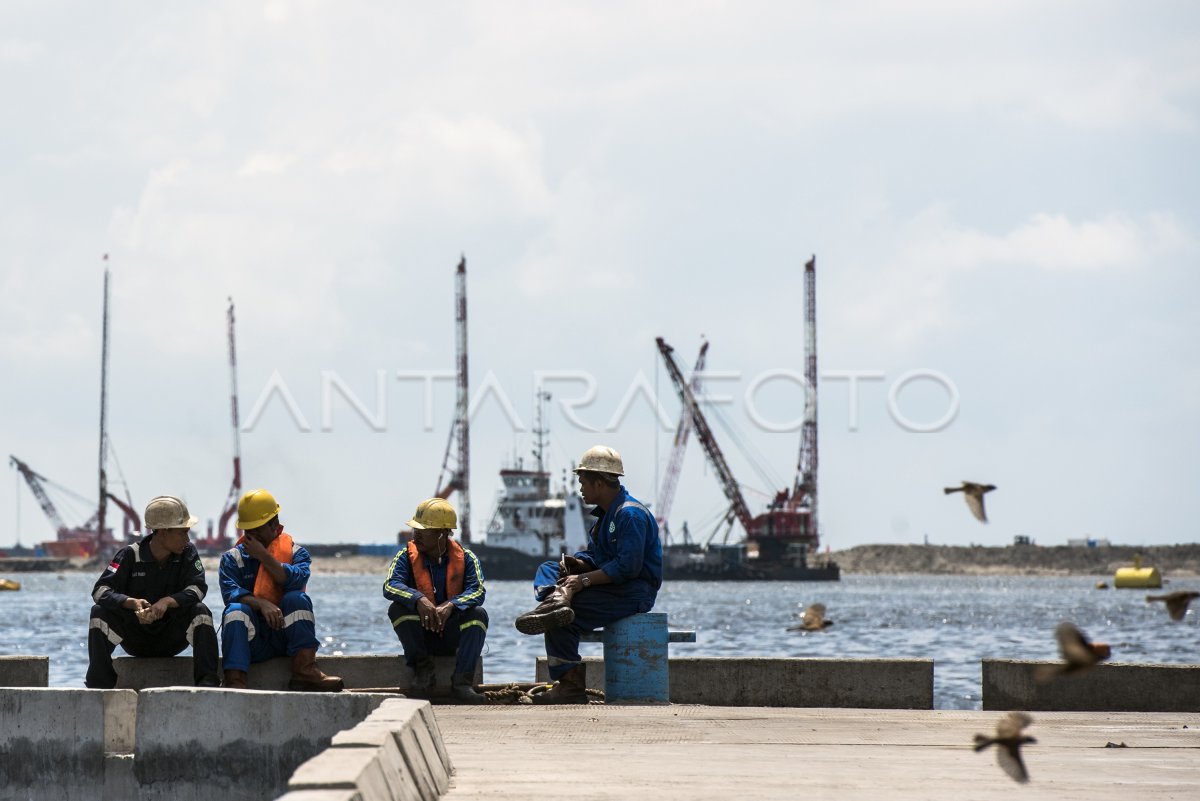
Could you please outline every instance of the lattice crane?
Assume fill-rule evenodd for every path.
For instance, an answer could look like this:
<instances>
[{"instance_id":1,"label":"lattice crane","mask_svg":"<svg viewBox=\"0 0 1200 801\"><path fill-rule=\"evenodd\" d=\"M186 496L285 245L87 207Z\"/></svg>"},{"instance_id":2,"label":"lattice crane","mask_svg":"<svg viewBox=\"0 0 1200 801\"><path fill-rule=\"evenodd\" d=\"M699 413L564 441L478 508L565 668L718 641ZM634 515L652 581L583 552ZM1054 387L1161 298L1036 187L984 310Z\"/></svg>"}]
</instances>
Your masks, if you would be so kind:
<instances>
[{"instance_id":1,"label":"lattice crane","mask_svg":"<svg viewBox=\"0 0 1200 801\"><path fill-rule=\"evenodd\" d=\"M726 540L734 519L741 523L747 532L751 531L752 518L741 491L721 451L690 386L685 379L674 357L672 348L660 336L656 342L670 377L683 406L690 414L698 437L712 466L717 473L724 493L731 505L725 517Z\"/></svg>"},{"instance_id":2,"label":"lattice crane","mask_svg":"<svg viewBox=\"0 0 1200 801\"><path fill-rule=\"evenodd\" d=\"M656 516L659 527L664 531L669 531L668 520L674 497L677 488L687 444L693 427L691 411L684 405L680 415L668 463L656 504L657 509ZM693 396L699 392L709 342L702 343L692 374L691 387Z\"/></svg>"},{"instance_id":3,"label":"lattice crane","mask_svg":"<svg viewBox=\"0 0 1200 801\"><path fill-rule=\"evenodd\" d=\"M457 505L460 540L463 544L471 544L469 483L470 479L468 403L469 405L466 271L465 256L462 256L456 270L456 417L451 429L437 485L436 497L449 498L456 490L461 497ZM456 464L451 468L450 461L452 452L456 454Z\"/></svg>"},{"instance_id":4,"label":"lattice crane","mask_svg":"<svg viewBox=\"0 0 1200 801\"><path fill-rule=\"evenodd\" d=\"M218 525L218 535L222 547L228 543L226 528L230 520L236 512L242 489L240 443L240 426L238 398L235 326L235 306L230 296L227 314L227 333L231 382L231 412L233 431L233 464L232 481Z\"/></svg>"}]
</instances>

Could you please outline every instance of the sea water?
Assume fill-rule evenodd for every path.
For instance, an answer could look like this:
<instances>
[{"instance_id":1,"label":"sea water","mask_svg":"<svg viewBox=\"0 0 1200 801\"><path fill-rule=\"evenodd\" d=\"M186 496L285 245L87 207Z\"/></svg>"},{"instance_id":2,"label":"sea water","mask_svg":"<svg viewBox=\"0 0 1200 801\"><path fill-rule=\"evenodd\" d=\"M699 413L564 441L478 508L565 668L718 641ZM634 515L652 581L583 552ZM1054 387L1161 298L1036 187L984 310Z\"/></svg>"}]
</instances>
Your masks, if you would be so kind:
<instances>
[{"instance_id":1,"label":"sea water","mask_svg":"<svg viewBox=\"0 0 1200 801\"><path fill-rule=\"evenodd\" d=\"M980 709L980 661L985 658L1050 660L1058 658L1053 631L1059 620L1073 620L1090 638L1111 644L1113 662L1194 663L1200 660L1200 604L1180 623L1171 622L1161 604L1146 604L1146 591L1093 589L1100 577L908 576L844 576L841 582L668 582L660 593L655 610L669 613L671 628L697 630L697 643L670 645L673 655L853 658L930 658L934 660L934 705L940 709ZM21 574L22 591L0 593L0 655L49 655L51 686L82 686L87 664L86 636L93 575L70 572L59 574ZM382 575L333 575L317 573L310 584L322 654L396 654L401 651L385 614L389 604L382 594ZM486 605L490 621L484 655L485 682L533 681L535 658L544 654L542 638L520 635L511 624L517 615L534 605L530 583L499 580L488 583ZM821 632L787 632L808 604L823 602L834 625ZM208 603L218 619L222 606L214 575L210 574ZM1166 589L1200 588L1200 581L1179 579ZM583 655L601 655L601 645L582 644Z\"/></svg>"}]
</instances>

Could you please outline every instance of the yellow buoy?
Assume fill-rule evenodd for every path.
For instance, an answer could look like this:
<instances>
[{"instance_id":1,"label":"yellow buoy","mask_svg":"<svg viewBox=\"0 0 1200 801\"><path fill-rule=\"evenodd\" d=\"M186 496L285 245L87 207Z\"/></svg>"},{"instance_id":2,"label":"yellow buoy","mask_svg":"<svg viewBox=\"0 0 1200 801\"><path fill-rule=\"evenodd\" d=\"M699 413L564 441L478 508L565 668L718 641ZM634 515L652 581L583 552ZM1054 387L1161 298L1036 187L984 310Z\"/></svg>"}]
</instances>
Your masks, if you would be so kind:
<instances>
[{"instance_id":1,"label":"yellow buoy","mask_svg":"<svg viewBox=\"0 0 1200 801\"><path fill-rule=\"evenodd\" d=\"M1162 578L1156 567L1124 567L1117 569L1113 583L1115 588L1162 588Z\"/></svg>"},{"instance_id":2,"label":"yellow buoy","mask_svg":"<svg viewBox=\"0 0 1200 801\"><path fill-rule=\"evenodd\" d=\"M21 586L19 582L6 579L0 579L0 590L20 590Z\"/></svg>"}]
</instances>

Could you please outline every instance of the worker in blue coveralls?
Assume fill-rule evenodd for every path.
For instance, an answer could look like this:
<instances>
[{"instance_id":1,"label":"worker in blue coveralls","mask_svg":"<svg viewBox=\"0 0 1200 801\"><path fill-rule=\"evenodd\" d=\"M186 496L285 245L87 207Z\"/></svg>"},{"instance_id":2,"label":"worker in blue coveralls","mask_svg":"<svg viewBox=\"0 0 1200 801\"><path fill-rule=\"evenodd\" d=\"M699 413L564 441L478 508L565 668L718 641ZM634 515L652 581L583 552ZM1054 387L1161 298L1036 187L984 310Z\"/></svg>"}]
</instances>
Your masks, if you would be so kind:
<instances>
[{"instance_id":1,"label":"worker in blue coveralls","mask_svg":"<svg viewBox=\"0 0 1200 801\"><path fill-rule=\"evenodd\" d=\"M343 680L325 674L316 667L316 652L318 648L312 602L305 590L311 574L311 557L305 548L295 543L279 521L280 506L270 492L259 489L245 493L239 501L237 528L244 533L232 549L223 554L219 568L220 589L226 605L222 627L222 644L225 687L233 689L247 689L250 664L286 654L293 659L288 690L337 692L343 689Z\"/></svg>"},{"instance_id":2,"label":"worker in blue coveralls","mask_svg":"<svg viewBox=\"0 0 1200 801\"><path fill-rule=\"evenodd\" d=\"M488 699L474 690L473 680L486 637L488 616L483 607L485 592L483 571L475 554L452 539L450 535L457 525L457 512L447 500L434 497L421 502L407 524L413 528L412 540L394 556L383 590L384 598L392 601L387 614L403 649L406 663L414 671L411 685L403 690L412 697L427 698L435 684L435 667L431 654L453 656L457 658L451 680L451 696L460 703L488 703Z\"/></svg>"},{"instance_id":3,"label":"worker in blue coveralls","mask_svg":"<svg viewBox=\"0 0 1200 801\"><path fill-rule=\"evenodd\" d=\"M534 578L534 590L539 606L517 618L515 627L524 634L544 633L549 673L555 684L549 691L534 696L534 704L587 703L585 670L578 648L581 633L599 628L630 615L651 611L662 582L662 551L656 520L642 504L632 497L618 479L624 475L621 457L613 448L597 445L584 453L576 470L583 502L595 506L591 514L598 519L590 530L586 550L541 564Z\"/></svg>"},{"instance_id":4,"label":"worker in blue coveralls","mask_svg":"<svg viewBox=\"0 0 1200 801\"><path fill-rule=\"evenodd\" d=\"M219 687L217 641L211 613L203 601L207 591L203 564L189 538L190 529L198 522L180 498L160 495L149 502L143 518L150 535L119 550L94 587L88 639L89 663L84 685L94 689L113 689L117 682L112 655L117 644L133 657L164 657L177 655L191 644L194 682L198 687Z\"/></svg>"}]
</instances>

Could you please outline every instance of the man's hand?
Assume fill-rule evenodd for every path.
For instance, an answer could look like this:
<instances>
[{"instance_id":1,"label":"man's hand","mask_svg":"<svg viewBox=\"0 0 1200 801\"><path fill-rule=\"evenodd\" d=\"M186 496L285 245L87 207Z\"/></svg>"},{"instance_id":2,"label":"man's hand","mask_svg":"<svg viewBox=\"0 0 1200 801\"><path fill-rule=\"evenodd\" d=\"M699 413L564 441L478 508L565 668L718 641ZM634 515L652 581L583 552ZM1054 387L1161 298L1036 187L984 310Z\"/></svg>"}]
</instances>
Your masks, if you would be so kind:
<instances>
[{"instance_id":1,"label":"man's hand","mask_svg":"<svg viewBox=\"0 0 1200 801\"><path fill-rule=\"evenodd\" d=\"M584 588L580 575L571 575L559 579L557 583L563 590L570 597Z\"/></svg>"},{"instance_id":2,"label":"man's hand","mask_svg":"<svg viewBox=\"0 0 1200 801\"><path fill-rule=\"evenodd\" d=\"M243 545L247 555L261 562L268 556L268 552L266 548L256 537L246 535Z\"/></svg>"},{"instance_id":3,"label":"man's hand","mask_svg":"<svg viewBox=\"0 0 1200 801\"><path fill-rule=\"evenodd\" d=\"M437 622L438 618L438 608L426 597L421 597L416 604L416 610L421 622L422 627L427 630L433 632L441 632Z\"/></svg>"},{"instance_id":4,"label":"man's hand","mask_svg":"<svg viewBox=\"0 0 1200 801\"><path fill-rule=\"evenodd\" d=\"M122 606L126 609L133 611L137 613L145 609L150 607L150 603L144 599L129 597L123 602Z\"/></svg>"},{"instance_id":5,"label":"man's hand","mask_svg":"<svg viewBox=\"0 0 1200 801\"><path fill-rule=\"evenodd\" d=\"M569 555L563 554L560 560L559 572L560 576L577 575L589 572L593 569L586 561Z\"/></svg>"},{"instance_id":6,"label":"man's hand","mask_svg":"<svg viewBox=\"0 0 1200 801\"><path fill-rule=\"evenodd\" d=\"M436 633L443 634L446 623L456 608L452 602L446 601L436 607L435 614Z\"/></svg>"},{"instance_id":7,"label":"man's hand","mask_svg":"<svg viewBox=\"0 0 1200 801\"><path fill-rule=\"evenodd\" d=\"M284 624L284 617L280 608L273 603L264 599L257 599L258 610L265 620L270 628L278 630L282 628Z\"/></svg>"}]
</instances>

